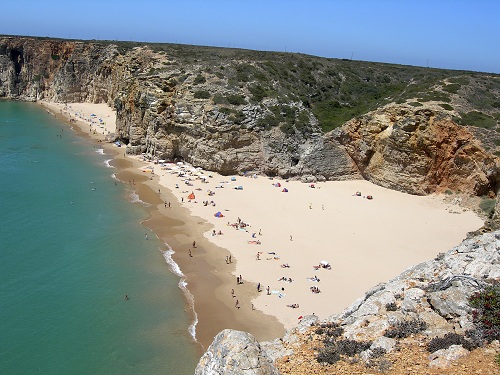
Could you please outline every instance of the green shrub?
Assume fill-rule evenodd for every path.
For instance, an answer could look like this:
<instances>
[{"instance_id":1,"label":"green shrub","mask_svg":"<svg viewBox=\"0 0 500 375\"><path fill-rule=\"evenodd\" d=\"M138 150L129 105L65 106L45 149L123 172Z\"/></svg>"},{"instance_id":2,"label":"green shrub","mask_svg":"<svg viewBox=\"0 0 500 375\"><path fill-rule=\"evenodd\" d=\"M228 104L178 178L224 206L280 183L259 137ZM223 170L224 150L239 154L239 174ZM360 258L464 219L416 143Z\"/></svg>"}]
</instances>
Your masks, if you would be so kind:
<instances>
[{"instance_id":1,"label":"green shrub","mask_svg":"<svg viewBox=\"0 0 500 375\"><path fill-rule=\"evenodd\" d=\"M206 82L206 81L205 77L200 74L198 74L195 78L193 82L195 85L200 84L202 84Z\"/></svg>"},{"instance_id":2,"label":"green shrub","mask_svg":"<svg viewBox=\"0 0 500 375\"><path fill-rule=\"evenodd\" d=\"M247 103L244 97L245 96L233 94L231 95L226 96L226 99L229 104L236 105L243 105Z\"/></svg>"},{"instance_id":3,"label":"green shrub","mask_svg":"<svg viewBox=\"0 0 500 375\"><path fill-rule=\"evenodd\" d=\"M209 99L211 96L209 92L204 90L199 90L201 91L196 91L194 94L194 98L197 99Z\"/></svg>"},{"instance_id":4,"label":"green shrub","mask_svg":"<svg viewBox=\"0 0 500 375\"><path fill-rule=\"evenodd\" d=\"M320 350L316 358L319 363L326 363L333 364L340 360L344 356L348 357L352 357L366 350L370 347L372 342L361 342L353 340L347 339L343 339L338 341L328 342L326 346Z\"/></svg>"},{"instance_id":5,"label":"green shrub","mask_svg":"<svg viewBox=\"0 0 500 375\"><path fill-rule=\"evenodd\" d=\"M483 196L479 206L487 216L491 217L494 213L495 208L496 204L496 200L485 196Z\"/></svg>"},{"instance_id":6,"label":"green shrub","mask_svg":"<svg viewBox=\"0 0 500 375\"><path fill-rule=\"evenodd\" d=\"M224 107L220 107L219 110L219 112L224 114L229 115L233 112L232 111L230 108Z\"/></svg>"},{"instance_id":7,"label":"green shrub","mask_svg":"<svg viewBox=\"0 0 500 375\"><path fill-rule=\"evenodd\" d=\"M267 95L267 90L265 89L260 85L255 85L253 86L249 86L248 88L252 95L252 100L255 102L261 102Z\"/></svg>"},{"instance_id":8,"label":"green shrub","mask_svg":"<svg viewBox=\"0 0 500 375\"><path fill-rule=\"evenodd\" d=\"M424 105L419 102L411 102L409 103L408 104L414 107L419 107Z\"/></svg>"},{"instance_id":9,"label":"green shrub","mask_svg":"<svg viewBox=\"0 0 500 375\"><path fill-rule=\"evenodd\" d=\"M427 329L427 323L423 321L418 319L413 319L415 320L410 320L398 322L392 327L386 330L384 336L391 338L404 338L408 337L413 334L416 334Z\"/></svg>"},{"instance_id":10,"label":"green shrub","mask_svg":"<svg viewBox=\"0 0 500 375\"><path fill-rule=\"evenodd\" d=\"M221 104L228 104L228 103L225 97L220 94L215 94L212 100L213 100L214 104L220 105Z\"/></svg>"},{"instance_id":11,"label":"green shrub","mask_svg":"<svg viewBox=\"0 0 500 375\"><path fill-rule=\"evenodd\" d=\"M473 322L481 332L485 340L488 342L495 340L500 340L500 287L497 283L496 285L492 285L485 288L481 291L473 294L469 297L469 304L474 309L472 312L472 318Z\"/></svg>"},{"instance_id":12,"label":"green shrub","mask_svg":"<svg viewBox=\"0 0 500 375\"><path fill-rule=\"evenodd\" d=\"M461 85L457 83L453 83L451 84L450 84L443 86L443 90L449 93L456 94L461 87Z\"/></svg>"},{"instance_id":13,"label":"green shrub","mask_svg":"<svg viewBox=\"0 0 500 375\"><path fill-rule=\"evenodd\" d=\"M451 111L452 109L453 111L453 107L450 105L446 103L441 103L439 104L443 109Z\"/></svg>"},{"instance_id":14,"label":"green shrub","mask_svg":"<svg viewBox=\"0 0 500 375\"><path fill-rule=\"evenodd\" d=\"M386 310L389 311L397 311L397 304L393 302L389 303L388 302L385 306Z\"/></svg>"},{"instance_id":15,"label":"green shrub","mask_svg":"<svg viewBox=\"0 0 500 375\"><path fill-rule=\"evenodd\" d=\"M230 117L228 119L236 124L241 124L246 117L243 112L239 111L233 111Z\"/></svg>"},{"instance_id":16,"label":"green shrub","mask_svg":"<svg viewBox=\"0 0 500 375\"><path fill-rule=\"evenodd\" d=\"M262 118L257 121L257 125L264 128L268 130L279 125L280 122L278 117L273 114L269 114Z\"/></svg>"},{"instance_id":17,"label":"green shrub","mask_svg":"<svg viewBox=\"0 0 500 375\"><path fill-rule=\"evenodd\" d=\"M470 125L482 128L490 129L494 128L496 124L496 120L490 116L481 112L476 111L472 111L464 114L461 114L461 118L458 123L462 125Z\"/></svg>"},{"instance_id":18,"label":"green shrub","mask_svg":"<svg viewBox=\"0 0 500 375\"><path fill-rule=\"evenodd\" d=\"M448 349L451 345L460 345L464 348L470 351L476 348L478 346L469 340L468 340L462 335L455 333L451 332L442 337L443 338L437 337L433 338L427 345L427 352L433 353L438 350L444 349Z\"/></svg>"}]
</instances>

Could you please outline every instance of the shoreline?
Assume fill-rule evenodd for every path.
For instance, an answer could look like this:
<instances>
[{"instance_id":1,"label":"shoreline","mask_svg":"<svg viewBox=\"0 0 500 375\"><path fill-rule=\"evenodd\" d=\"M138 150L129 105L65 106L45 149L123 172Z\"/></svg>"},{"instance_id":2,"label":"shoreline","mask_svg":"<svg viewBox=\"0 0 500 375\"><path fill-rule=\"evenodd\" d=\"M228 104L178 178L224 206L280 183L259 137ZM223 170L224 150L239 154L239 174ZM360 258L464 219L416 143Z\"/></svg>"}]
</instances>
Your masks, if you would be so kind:
<instances>
[{"instance_id":1,"label":"shoreline","mask_svg":"<svg viewBox=\"0 0 500 375\"><path fill-rule=\"evenodd\" d=\"M114 130L109 122L100 132L87 131L90 122L88 117L72 122L86 135L101 143L114 154L112 164L118 171L119 181L137 180L136 191L141 200L149 204L150 217L143 222L165 244L173 250L172 259L179 267L187 283L186 304L189 305L189 293L194 296L193 320L199 320L195 328L198 342L206 349L220 329L231 328L249 332L260 341L282 337L285 330L296 326L301 316L316 314L321 320L340 312L377 284L395 277L409 267L429 259L459 243L469 231L479 228L484 223L473 212L445 202L442 196L418 197L386 189L363 180L322 182L313 185L258 176L225 176L193 168L188 165L160 164L141 160L139 156L120 154L121 149L104 141ZM63 104L41 103L57 115ZM80 103L89 115L99 105ZM244 284L236 284L236 277L243 276ZM330 269L321 267L323 260L330 265ZM215 212L221 212L223 218L214 217ZM315 286L320 293L312 293ZM192 192L197 198L189 199ZM231 255L233 263L226 260ZM257 291L258 282L262 292Z\"/></svg>"},{"instance_id":2,"label":"shoreline","mask_svg":"<svg viewBox=\"0 0 500 375\"><path fill-rule=\"evenodd\" d=\"M191 324L187 331L196 343L201 346L200 355L208 348L216 334L226 328L230 328L250 332L259 340L268 340L283 336L285 330L282 324L274 317L255 310L241 311L236 315L232 304L222 298L224 287L232 281L229 270L218 270L219 258L217 254L223 253L229 255L229 251L203 239L203 232L209 229L211 224L198 217L192 216L189 210L180 204L175 204L176 197L166 188L160 185L158 175L146 176L142 170L145 165L138 157L125 154L125 148L120 148L109 141L114 132L115 121L107 121L100 131L95 131L97 126L88 120L91 113L100 114L98 105L86 103L70 103L71 110L64 110L65 104L40 101L39 105L64 123L71 126L79 135L99 144L111 158L110 165L116 169L115 175L118 181L128 185L129 179L135 183L129 188L135 192L141 201L146 203L149 216L141 223L157 236L161 244L167 270L179 276L179 286L185 297L185 310L191 317ZM194 265L185 253L192 243L192 238L197 238L197 261ZM246 284L240 293L248 300L255 295L252 285ZM107 118L112 109L101 103L101 116ZM82 113L83 119L74 115L70 116L72 110ZM164 200L171 201L170 209L165 209Z\"/></svg>"}]
</instances>

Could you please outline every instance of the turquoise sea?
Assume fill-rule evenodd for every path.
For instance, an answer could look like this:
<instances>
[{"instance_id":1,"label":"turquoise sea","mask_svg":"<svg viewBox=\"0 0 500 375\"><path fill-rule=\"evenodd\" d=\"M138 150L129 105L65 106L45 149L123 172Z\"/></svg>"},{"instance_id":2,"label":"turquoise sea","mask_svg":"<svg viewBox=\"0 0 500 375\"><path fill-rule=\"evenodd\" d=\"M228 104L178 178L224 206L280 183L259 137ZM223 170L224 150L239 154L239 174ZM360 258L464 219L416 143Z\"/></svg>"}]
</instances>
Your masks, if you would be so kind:
<instances>
[{"instance_id":1,"label":"turquoise sea","mask_svg":"<svg viewBox=\"0 0 500 375\"><path fill-rule=\"evenodd\" d=\"M0 374L193 374L200 353L189 332L192 317L186 311L186 302L179 285L179 277L170 272L163 253L165 247L151 234L145 239L148 230L140 224L147 214L143 204L131 200L132 192L113 178L113 170L106 162L109 158L89 140L80 137L44 110L32 103L0 102Z\"/></svg>"}]
</instances>

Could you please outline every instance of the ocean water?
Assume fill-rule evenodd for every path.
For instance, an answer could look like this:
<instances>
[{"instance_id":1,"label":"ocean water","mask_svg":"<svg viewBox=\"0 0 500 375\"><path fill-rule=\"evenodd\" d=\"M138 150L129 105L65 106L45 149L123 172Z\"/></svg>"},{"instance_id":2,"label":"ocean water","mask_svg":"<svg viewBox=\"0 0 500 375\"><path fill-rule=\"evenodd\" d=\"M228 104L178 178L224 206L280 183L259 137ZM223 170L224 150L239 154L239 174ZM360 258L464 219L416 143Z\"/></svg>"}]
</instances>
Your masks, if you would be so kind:
<instances>
[{"instance_id":1,"label":"ocean water","mask_svg":"<svg viewBox=\"0 0 500 375\"><path fill-rule=\"evenodd\" d=\"M32 103L0 102L0 374L192 374L200 353L189 332L192 317L186 311L186 303L179 286L179 277L170 272L163 253L165 247L151 233L145 238L147 231L140 223L147 215L142 203L132 203L128 187L112 179L113 169L106 165L107 156L89 141L80 137L41 108Z\"/></svg>"}]
</instances>

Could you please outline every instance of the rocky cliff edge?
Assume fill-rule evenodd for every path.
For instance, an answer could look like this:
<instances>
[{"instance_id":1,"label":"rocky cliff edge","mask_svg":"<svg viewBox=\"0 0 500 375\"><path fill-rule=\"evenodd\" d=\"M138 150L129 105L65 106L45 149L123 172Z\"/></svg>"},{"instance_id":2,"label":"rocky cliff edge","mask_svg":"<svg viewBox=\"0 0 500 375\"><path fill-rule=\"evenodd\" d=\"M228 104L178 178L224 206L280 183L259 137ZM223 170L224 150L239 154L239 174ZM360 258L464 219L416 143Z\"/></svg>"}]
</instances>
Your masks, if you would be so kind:
<instances>
[{"instance_id":1,"label":"rocky cliff edge","mask_svg":"<svg viewBox=\"0 0 500 375\"><path fill-rule=\"evenodd\" d=\"M465 240L461 244L429 261L410 268L394 279L374 287L341 313L320 322L316 316L306 316L297 327L287 332L283 338L258 344L249 334L227 330L220 333L201 359L196 370L196 374L256 374L363 373L378 366L379 371L399 373L394 366L414 367L413 374L428 373L451 367L459 358L468 356L472 349L470 343L491 343L484 348L491 361L480 366L484 372L487 367L495 373L500 372L493 358L500 352L499 337L500 327L496 327L496 335L485 341L483 331L478 329L477 314L469 304L469 296L491 285L498 285L500 278L500 230ZM454 342L446 344L435 341L434 350L426 350L434 338L446 338ZM468 373L474 364L470 363L461 370L454 369L455 373ZM405 357L402 365L398 355ZM348 348L339 349L342 344Z\"/></svg>"}]
</instances>

